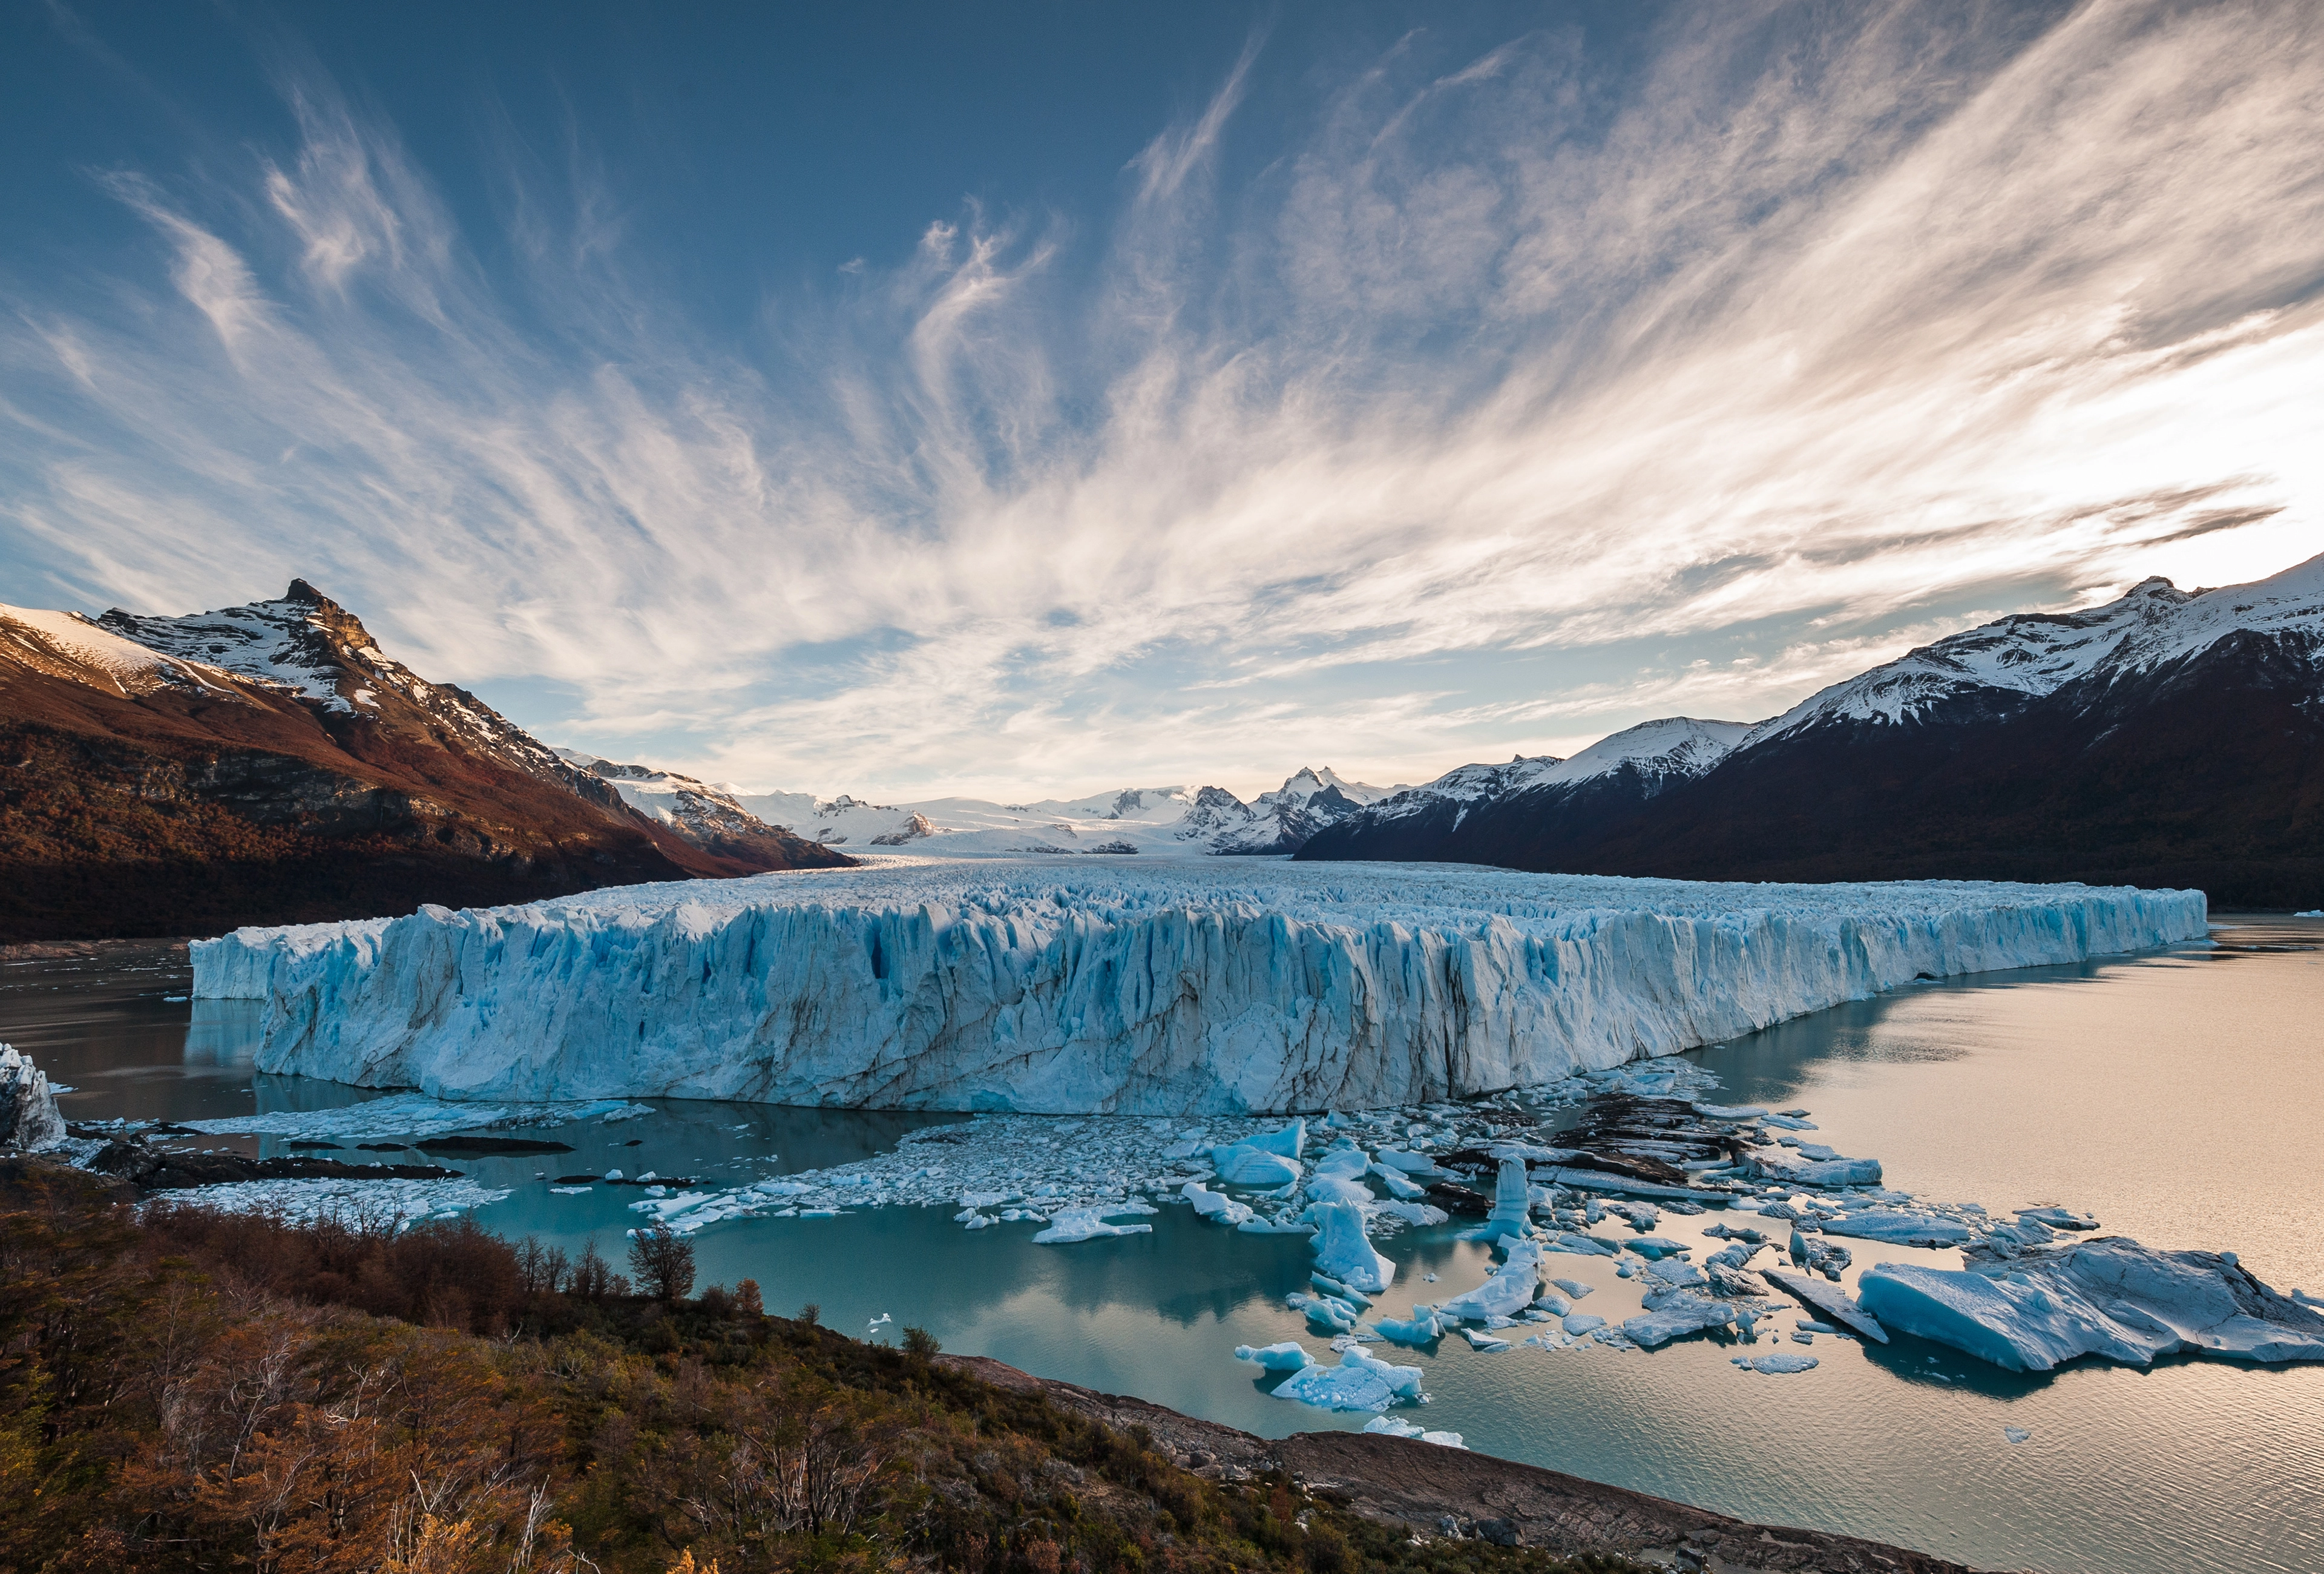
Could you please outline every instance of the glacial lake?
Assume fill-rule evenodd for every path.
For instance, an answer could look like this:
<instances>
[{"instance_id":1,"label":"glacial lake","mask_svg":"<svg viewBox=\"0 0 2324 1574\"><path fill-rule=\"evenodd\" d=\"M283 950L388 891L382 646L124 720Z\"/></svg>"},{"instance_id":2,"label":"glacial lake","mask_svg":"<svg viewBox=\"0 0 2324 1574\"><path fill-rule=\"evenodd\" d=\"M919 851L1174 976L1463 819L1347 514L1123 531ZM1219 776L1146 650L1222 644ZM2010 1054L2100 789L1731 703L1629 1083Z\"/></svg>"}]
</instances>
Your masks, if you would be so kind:
<instances>
[{"instance_id":1,"label":"glacial lake","mask_svg":"<svg viewBox=\"0 0 2324 1574\"><path fill-rule=\"evenodd\" d=\"M1815 1371L1775 1377L1738 1371L1732 1343L1701 1338L1652 1350L1378 1350L1425 1371L1432 1404L1401 1413L1485 1450L1760 1520L1811 1525L1905 1543L1992 1569L2308 1571L2324 1569L2324 1367L2257 1368L2172 1357L2146 1371L2083 1362L2046 1376L2015 1376L1906 1336L1884 1347L1817 1336ZM2153 1246L2228 1249L2277 1289L2324 1292L2324 1212L2317 1206L2324 1093L2324 921L2218 916L2211 943L2133 958L1932 983L1828 1011L1685 1057L1719 1076L1725 1102L1808 1106L1824 1143L1883 1162L1891 1188L1990 1208L2061 1203ZM1296 1338L1331 1358L1282 1298L1307 1284L1305 1239L1232 1234L1165 1207L1148 1235L1043 1247L1031 1223L966 1232L936 1208L727 1221L695 1236L704 1283L755 1277L772 1310L817 1302L828 1325L858 1333L877 1315L928 1328L949 1350L985 1354L1044 1375L1144 1398L1268 1435L1363 1423L1274 1399L1232 1347ZM182 952L115 943L0 958L0 1032L65 1086L68 1118L199 1118L262 1110L332 1107L376 1096L353 1088L252 1075L254 1005L189 1002ZM724 1184L863 1158L943 1116L659 1101L644 1119L535 1133L575 1144L573 1153L454 1161L478 1181L512 1193L475 1214L490 1228L620 1258L635 1190L608 1187L558 1196L538 1173L652 1170ZM1383 1240L1401 1270L1382 1312L1472 1287L1489 1258L1447 1225ZM1637 1301L1606 1259L1553 1255L1550 1273L1599 1287L1578 1309L1623 1316ZM1857 1271L1884 1259L1953 1265L1957 1255L1854 1242ZM1658 1232L1690 1240L1713 1214L1665 1218ZM286 1153L280 1138L216 1138L206 1145ZM1751 1349L1803 1349L1780 1334Z\"/></svg>"}]
</instances>

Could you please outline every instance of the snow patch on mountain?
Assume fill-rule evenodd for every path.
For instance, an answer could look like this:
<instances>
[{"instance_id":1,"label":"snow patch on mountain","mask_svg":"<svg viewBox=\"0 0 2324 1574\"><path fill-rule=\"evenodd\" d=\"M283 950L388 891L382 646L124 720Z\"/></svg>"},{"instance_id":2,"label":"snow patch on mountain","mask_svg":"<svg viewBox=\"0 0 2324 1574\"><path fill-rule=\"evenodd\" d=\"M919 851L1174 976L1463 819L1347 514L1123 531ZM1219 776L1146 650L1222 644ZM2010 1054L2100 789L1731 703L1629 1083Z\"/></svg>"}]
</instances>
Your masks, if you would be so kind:
<instances>
[{"instance_id":1,"label":"snow patch on mountain","mask_svg":"<svg viewBox=\"0 0 2324 1574\"><path fill-rule=\"evenodd\" d=\"M129 697L178 689L238 702L245 699L224 669L198 660L177 659L124 637L78 613L0 605L0 634L7 657L49 675Z\"/></svg>"},{"instance_id":2,"label":"snow patch on mountain","mask_svg":"<svg viewBox=\"0 0 2324 1574\"><path fill-rule=\"evenodd\" d=\"M1205 859L1141 863L924 861L723 881L617 888L520 906L242 932L194 947L197 994L253 994L267 1000L257 1069L464 1099L535 1100L668 1096L828 1106L1156 1115L1374 1107L1535 1084L1713 1042L1923 977L2069 961L2200 936L2207 913L2200 893L1942 882L1849 885L1731 885L1438 868Z\"/></svg>"},{"instance_id":3,"label":"snow patch on mountain","mask_svg":"<svg viewBox=\"0 0 2324 1574\"><path fill-rule=\"evenodd\" d=\"M2144 671L2200 651L2237 631L2312 635L2319 665L2324 663L2324 556L2316 557L2263 581L2217 589L2184 593L2163 578L2149 579L2106 606L2074 614L2012 616L1949 637L1823 690L1753 730L1744 747L1834 720L1902 723L1939 701L1982 687L2039 698L2082 679L2107 680Z\"/></svg>"},{"instance_id":4,"label":"snow patch on mountain","mask_svg":"<svg viewBox=\"0 0 2324 1574\"><path fill-rule=\"evenodd\" d=\"M772 828L745 809L732 792L687 775L642 765L619 764L561 746L552 751L558 758L608 782L631 808L698 841L722 836L767 832Z\"/></svg>"}]
</instances>

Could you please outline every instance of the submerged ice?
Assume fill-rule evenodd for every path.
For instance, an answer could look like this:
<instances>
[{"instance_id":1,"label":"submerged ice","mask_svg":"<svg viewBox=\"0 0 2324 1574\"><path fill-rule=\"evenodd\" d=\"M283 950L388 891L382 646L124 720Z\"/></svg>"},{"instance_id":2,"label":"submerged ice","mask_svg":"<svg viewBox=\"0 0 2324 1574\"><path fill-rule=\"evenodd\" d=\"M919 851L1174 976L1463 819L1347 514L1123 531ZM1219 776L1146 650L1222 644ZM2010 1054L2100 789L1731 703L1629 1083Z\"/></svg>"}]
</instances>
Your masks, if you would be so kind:
<instances>
[{"instance_id":1,"label":"submerged ice","mask_svg":"<svg viewBox=\"0 0 2324 1574\"><path fill-rule=\"evenodd\" d=\"M2203 932L2200 893L1938 882L1809 886L1717 884L1460 868L1190 863L1087 869L1048 863L886 866L612 889L540 903L236 933L194 948L197 994L265 999L259 1069L464 1099L537 1100L671 1096L819 1106L1170 1115L1383 1106L1532 1084L1703 1044L1910 981L2144 949ZM1252 1150L1247 1171L1290 1180L1295 1158Z\"/></svg>"}]
</instances>

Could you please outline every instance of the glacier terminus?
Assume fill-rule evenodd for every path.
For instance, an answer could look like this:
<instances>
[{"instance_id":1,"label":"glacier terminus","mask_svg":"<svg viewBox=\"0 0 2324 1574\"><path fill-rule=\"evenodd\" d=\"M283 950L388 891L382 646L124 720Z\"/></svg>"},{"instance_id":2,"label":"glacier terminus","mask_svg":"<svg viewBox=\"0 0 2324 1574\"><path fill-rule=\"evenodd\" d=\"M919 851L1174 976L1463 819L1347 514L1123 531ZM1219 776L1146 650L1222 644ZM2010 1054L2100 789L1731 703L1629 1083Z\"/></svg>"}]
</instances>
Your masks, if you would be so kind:
<instances>
[{"instance_id":1,"label":"glacier terminus","mask_svg":"<svg viewBox=\"0 0 2324 1574\"><path fill-rule=\"evenodd\" d=\"M263 999L259 1069L465 1099L563 1099L665 1096L826 1106L1163 1115L1354 1109L1490 1092L1699 1046L1912 981L2153 948L2205 932L2200 892L1936 882L1821 885L1720 884L1427 866L1057 861L918 863L611 889L522 905L239 931L194 947L197 996Z\"/></svg>"}]
</instances>

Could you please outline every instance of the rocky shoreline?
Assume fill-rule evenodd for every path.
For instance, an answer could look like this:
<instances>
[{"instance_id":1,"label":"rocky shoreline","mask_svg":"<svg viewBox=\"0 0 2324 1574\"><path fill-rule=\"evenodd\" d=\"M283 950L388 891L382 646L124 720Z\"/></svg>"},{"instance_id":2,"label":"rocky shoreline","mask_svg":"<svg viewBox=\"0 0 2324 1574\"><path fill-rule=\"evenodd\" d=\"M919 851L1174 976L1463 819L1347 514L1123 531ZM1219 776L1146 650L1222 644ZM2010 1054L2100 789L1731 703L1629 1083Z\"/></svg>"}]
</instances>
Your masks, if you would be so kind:
<instances>
[{"instance_id":1,"label":"rocky shoreline","mask_svg":"<svg viewBox=\"0 0 2324 1574\"><path fill-rule=\"evenodd\" d=\"M1239 1481L1274 1471L1286 1471L1309 1494L1423 1538L1472 1538L1498 1545L1533 1547L1564 1555L1612 1554L1707 1574L1768 1571L1772 1574L1977 1574L1966 1565L1908 1549L1824 1532L1757 1523L1530 1465L1385 1434L1322 1430L1272 1440L1136 1399L1038 1377L985 1356L945 1355L936 1360L997 1386L1040 1393L1059 1408L1117 1429L1142 1428L1179 1465L1213 1480Z\"/></svg>"}]
</instances>

